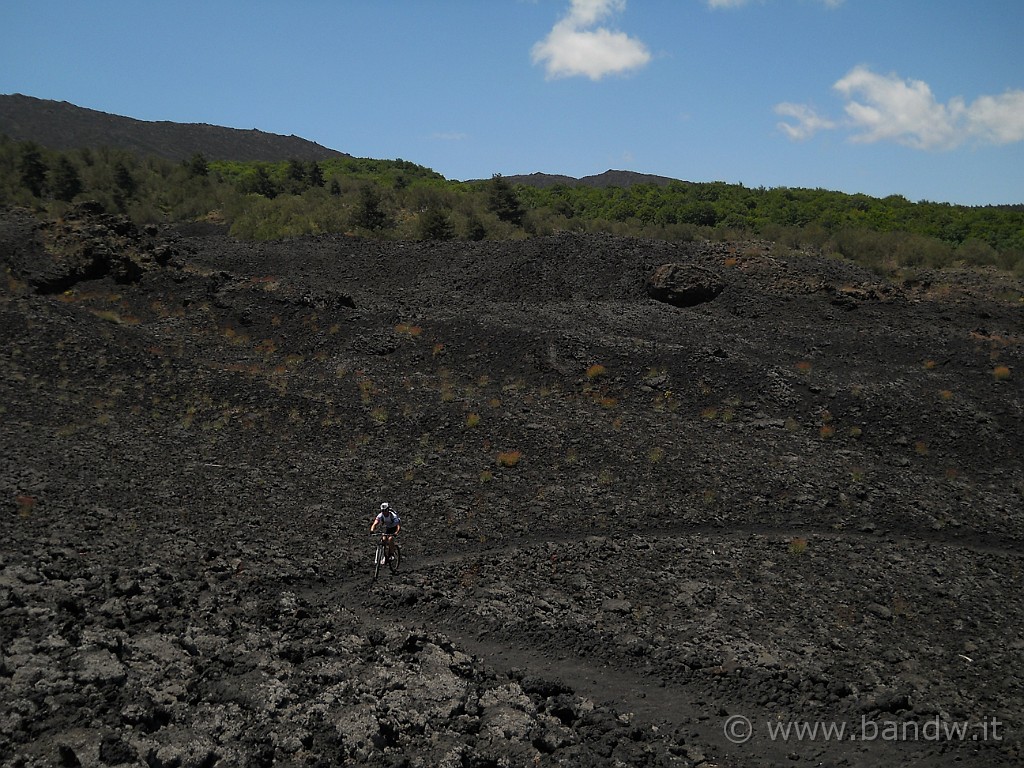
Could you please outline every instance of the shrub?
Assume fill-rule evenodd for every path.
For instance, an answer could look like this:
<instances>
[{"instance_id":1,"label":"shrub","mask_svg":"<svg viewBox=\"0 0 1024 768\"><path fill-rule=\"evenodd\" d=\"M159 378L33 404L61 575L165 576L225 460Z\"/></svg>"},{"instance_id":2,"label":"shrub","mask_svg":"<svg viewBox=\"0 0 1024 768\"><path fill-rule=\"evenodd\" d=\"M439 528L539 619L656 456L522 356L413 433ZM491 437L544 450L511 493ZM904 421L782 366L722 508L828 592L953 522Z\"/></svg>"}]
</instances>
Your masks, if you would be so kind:
<instances>
[{"instance_id":1,"label":"shrub","mask_svg":"<svg viewBox=\"0 0 1024 768\"><path fill-rule=\"evenodd\" d=\"M588 380L593 381L598 379L606 375L607 371L606 367L600 364L593 364L587 368L585 374Z\"/></svg>"},{"instance_id":2,"label":"shrub","mask_svg":"<svg viewBox=\"0 0 1024 768\"><path fill-rule=\"evenodd\" d=\"M510 450L512 451L500 452L497 455L497 462L499 466L506 467L516 467L522 458L522 452L518 450Z\"/></svg>"},{"instance_id":3,"label":"shrub","mask_svg":"<svg viewBox=\"0 0 1024 768\"><path fill-rule=\"evenodd\" d=\"M17 506L19 517L26 518L30 516L37 503L37 499L34 497L26 494L22 494L17 496L15 500Z\"/></svg>"},{"instance_id":4,"label":"shrub","mask_svg":"<svg viewBox=\"0 0 1024 768\"><path fill-rule=\"evenodd\" d=\"M423 330L422 327L415 325L410 325L406 323L400 323L395 325L394 330L397 335L406 335L414 338L420 336Z\"/></svg>"},{"instance_id":5,"label":"shrub","mask_svg":"<svg viewBox=\"0 0 1024 768\"><path fill-rule=\"evenodd\" d=\"M448 211L441 208L432 208L419 215L418 222L420 239L430 241L448 241L455 238L455 229Z\"/></svg>"},{"instance_id":6,"label":"shrub","mask_svg":"<svg viewBox=\"0 0 1024 768\"><path fill-rule=\"evenodd\" d=\"M1005 365L998 365L993 370L993 376L998 381L1003 381L1009 379L1011 376L1011 369Z\"/></svg>"},{"instance_id":7,"label":"shrub","mask_svg":"<svg viewBox=\"0 0 1024 768\"><path fill-rule=\"evenodd\" d=\"M788 549L789 553L795 555L803 554L806 550L809 542L806 538L797 537L791 540Z\"/></svg>"}]
</instances>

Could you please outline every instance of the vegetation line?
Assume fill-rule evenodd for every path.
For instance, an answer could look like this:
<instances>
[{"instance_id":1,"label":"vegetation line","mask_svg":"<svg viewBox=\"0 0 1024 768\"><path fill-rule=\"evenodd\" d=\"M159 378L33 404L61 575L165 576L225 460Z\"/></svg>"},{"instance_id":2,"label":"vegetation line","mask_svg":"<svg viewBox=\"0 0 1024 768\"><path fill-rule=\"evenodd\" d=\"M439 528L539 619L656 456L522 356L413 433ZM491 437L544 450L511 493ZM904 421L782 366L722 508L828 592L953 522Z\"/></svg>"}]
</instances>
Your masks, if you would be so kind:
<instances>
[{"instance_id":1,"label":"vegetation line","mask_svg":"<svg viewBox=\"0 0 1024 768\"><path fill-rule=\"evenodd\" d=\"M57 217L78 201L97 200L110 213L127 214L138 224L206 221L225 225L235 238L263 240L324 233L342 233L380 239L417 240L505 240L560 233L604 233L672 241L761 239L774 242L777 254L804 249L852 261L882 274L906 276L906 270L988 266L1024 275L1024 205L971 207L926 201L912 202L900 196L879 198L817 189L749 188L739 184L682 182L640 183L625 187L514 184L499 175L476 182L449 181L430 169L407 161L341 157L319 161L245 162L209 161L198 153L183 163L107 148L58 151L0 136L0 205L27 207Z\"/></svg>"}]
</instances>

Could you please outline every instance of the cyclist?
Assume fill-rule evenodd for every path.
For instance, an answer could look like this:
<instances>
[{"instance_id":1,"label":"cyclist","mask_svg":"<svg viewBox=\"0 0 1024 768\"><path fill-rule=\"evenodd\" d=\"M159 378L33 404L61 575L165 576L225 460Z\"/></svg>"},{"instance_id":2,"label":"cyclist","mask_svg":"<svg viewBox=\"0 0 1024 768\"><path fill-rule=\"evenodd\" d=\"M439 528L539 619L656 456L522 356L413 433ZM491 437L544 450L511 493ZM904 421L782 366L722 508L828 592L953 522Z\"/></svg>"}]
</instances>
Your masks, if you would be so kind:
<instances>
[{"instance_id":1,"label":"cyclist","mask_svg":"<svg viewBox=\"0 0 1024 768\"><path fill-rule=\"evenodd\" d=\"M383 502L380 507L380 511L375 517L371 525L370 532L374 533L379 526L383 526L383 531L387 548L386 558L390 561L393 556L395 543L394 538L399 532L401 528L401 524L400 517L388 502Z\"/></svg>"}]
</instances>

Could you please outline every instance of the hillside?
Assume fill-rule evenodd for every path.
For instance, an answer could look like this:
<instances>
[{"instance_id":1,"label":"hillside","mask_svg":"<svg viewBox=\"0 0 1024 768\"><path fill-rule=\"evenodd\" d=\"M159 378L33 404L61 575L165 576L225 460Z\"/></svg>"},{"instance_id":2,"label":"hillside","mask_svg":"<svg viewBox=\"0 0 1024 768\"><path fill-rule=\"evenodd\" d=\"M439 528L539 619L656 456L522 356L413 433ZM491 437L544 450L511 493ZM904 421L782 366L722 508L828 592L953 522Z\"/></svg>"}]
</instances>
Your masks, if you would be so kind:
<instances>
[{"instance_id":1,"label":"hillside","mask_svg":"<svg viewBox=\"0 0 1024 768\"><path fill-rule=\"evenodd\" d=\"M890 281L848 263L792 252L782 258L758 241L672 243L595 234L566 234L507 242L416 243L324 235L258 243L131 222L81 205L49 223L17 209L0 214L0 441L0 497L5 507L0 565L0 763L27 768L61 765L667 766L1016 766L1022 763L1024 618L1019 608L1024 545L1024 400L1019 282L988 270L918 274L913 281ZM403 565L374 585L369 519L385 499L403 514ZM842 724L848 736L784 739L767 729L791 722Z\"/></svg>"},{"instance_id":2,"label":"hillside","mask_svg":"<svg viewBox=\"0 0 1024 768\"><path fill-rule=\"evenodd\" d=\"M348 155L295 136L283 136L256 130L243 130L203 124L188 124L165 121L150 122L114 115L61 102L16 94L0 96L0 133L19 141L33 141L52 149L65 150L84 147L111 147L172 160L185 160L200 152L209 160L255 161L280 161L290 159L309 161L343 157Z\"/></svg>"}]
</instances>

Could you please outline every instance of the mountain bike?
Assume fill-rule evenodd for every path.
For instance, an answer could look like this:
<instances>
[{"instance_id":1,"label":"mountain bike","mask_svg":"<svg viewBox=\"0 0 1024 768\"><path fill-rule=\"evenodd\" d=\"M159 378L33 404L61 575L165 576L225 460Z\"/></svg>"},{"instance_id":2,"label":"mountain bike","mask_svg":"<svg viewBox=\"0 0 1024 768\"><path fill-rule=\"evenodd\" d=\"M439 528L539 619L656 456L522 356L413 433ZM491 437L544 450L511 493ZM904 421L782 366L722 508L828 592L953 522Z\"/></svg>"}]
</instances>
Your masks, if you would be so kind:
<instances>
[{"instance_id":1,"label":"mountain bike","mask_svg":"<svg viewBox=\"0 0 1024 768\"><path fill-rule=\"evenodd\" d=\"M393 555L389 557L386 555L388 546L387 541L388 534L384 533L375 533L370 536L377 538L377 542L374 559L373 581L377 581L381 568L386 564L390 569L392 573L397 573L401 559L401 552L400 547L397 541L397 534L392 534L392 537L396 539L393 546Z\"/></svg>"}]
</instances>

